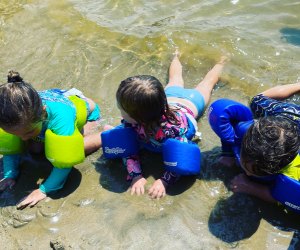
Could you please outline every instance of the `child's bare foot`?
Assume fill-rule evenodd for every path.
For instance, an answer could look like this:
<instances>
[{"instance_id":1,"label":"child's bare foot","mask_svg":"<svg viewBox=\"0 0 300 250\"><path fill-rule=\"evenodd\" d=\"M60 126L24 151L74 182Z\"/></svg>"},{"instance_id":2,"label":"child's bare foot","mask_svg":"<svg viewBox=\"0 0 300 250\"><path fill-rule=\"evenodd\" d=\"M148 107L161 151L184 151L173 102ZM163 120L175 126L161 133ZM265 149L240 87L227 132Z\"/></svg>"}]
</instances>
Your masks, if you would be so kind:
<instances>
[{"instance_id":1,"label":"child's bare foot","mask_svg":"<svg viewBox=\"0 0 300 250\"><path fill-rule=\"evenodd\" d=\"M173 52L174 58L176 58L180 57L180 53L178 47L176 47L174 54Z\"/></svg>"},{"instance_id":2,"label":"child's bare foot","mask_svg":"<svg viewBox=\"0 0 300 250\"><path fill-rule=\"evenodd\" d=\"M223 65L229 61L230 61L230 58L226 56L221 56L220 60L216 63L219 64L223 64Z\"/></svg>"}]
</instances>

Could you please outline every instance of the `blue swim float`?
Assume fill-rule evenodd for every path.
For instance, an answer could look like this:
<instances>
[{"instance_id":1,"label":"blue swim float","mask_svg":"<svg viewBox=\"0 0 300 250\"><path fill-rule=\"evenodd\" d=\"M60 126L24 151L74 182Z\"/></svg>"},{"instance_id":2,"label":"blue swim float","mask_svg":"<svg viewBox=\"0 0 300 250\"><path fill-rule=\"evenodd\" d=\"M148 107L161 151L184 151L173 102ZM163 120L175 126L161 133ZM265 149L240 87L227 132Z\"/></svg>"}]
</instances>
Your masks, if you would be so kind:
<instances>
[{"instance_id":1,"label":"blue swim float","mask_svg":"<svg viewBox=\"0 0 300 250\"><path fill-rule=\"evenodd\" d=\"M147 143L140 141L136 132L132 127L126 127L122 124L110 130L102 132L101 136L103 153L104 156L109 159L127 157L138 153L138 152L142 147L150 151L158 153L162 153L164 165L165 169L182 175L195 175L200 173L201 159L201 154L199 146L191 141L187 142L181 142L175 139L168 139L161 143L151 140Z\"/></svg>"}]
</instances>

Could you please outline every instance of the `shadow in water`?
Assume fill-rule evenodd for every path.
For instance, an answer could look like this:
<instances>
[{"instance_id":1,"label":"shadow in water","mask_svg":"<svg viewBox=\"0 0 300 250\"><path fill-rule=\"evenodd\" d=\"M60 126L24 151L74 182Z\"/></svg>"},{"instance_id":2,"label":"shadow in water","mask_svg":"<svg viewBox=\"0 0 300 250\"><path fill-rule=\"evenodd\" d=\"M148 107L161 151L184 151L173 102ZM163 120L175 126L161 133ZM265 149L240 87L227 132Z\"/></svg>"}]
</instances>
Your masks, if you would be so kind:
<instances>
[{"instance_id":1,"label":"shadow in water","mask_svg":"<svg viewBox=\"0 0 300 250\"><path fill-rule=\"evenodd\" d=\"M50 174L53 167L52 164L43 156L35 155L31 157L33 158L27 157L20 166L20 173L15 186L10 190L8 189L0 193L0 207L13 206L17 204L35 189L39 188L39 180L43 179L45 180ZM63 188L52 194L47 195L53 199L59 199L67 196L72 193L77 189L80 184L82 176L79 170L73 167ZM1 168L2 170L2 163Z\"/></svg>"},{"instance_id":2,"label":"shadow in water","mask_svg":"<svg viewBox=\"0 0 300 250\"><path fill-rule=\"evenodd\" d=\"M300 29L294 28L289 28L288 27L280 29L281 37L282 39L291 44L298 46L300 46Z\"/></svg>"},{"instance_id":3,"label":"shadow in water","mask_svg":"<svg viewBox=\"0 0 300 250\"><path fill-rule=\"evenodd\" d=\"M226 199L219 200L216 205L213 209L210 215L208 223L209 228L210 232L218 238L227 243L231 243L235 242L251 237L257 230L259 226L260 222L261 216L259 212L257 204L249 197L242 194L234 194Z\"/></svg>"},{"instance_id":4,"label":"shadow in water","mask_svg":"<svg viewBox=\"0 0 300 250\"><path fill-rule=\"evenodd\" d=\"M100 183L102 187L110 191L117 193L121 193L127 191L130 186L130 182L126 181L127 171L125 167L120 159L112 160L107 160L102 156L96 161L95 166L96 170L100 173ZM143 176L147 179L149 176L153 176L154 179L159 179L163 172L163 163L161 154L157 153L153 153L145 150L142 150L139 155L142 168ZM183 176L172 186L167 189L167 195L177 195L182 193L192 186L196 179L195 177L191 176Z\"/></svg>"},{"instance_id":5,"label":"shadow in water","mask_svg":"<svg viewBox=\"0 0 300 250\"><path fill-rule=\"evenodd\" d=\"M267 203L249 195L240 193L233 193L232 195L226 198L219 200L213 208L209 217L208 226L211 233L224 242L234 244L241 240L251 237L257 230L260 224L261 219L267 220L267 222L283 231L294 232L293 238L288 249L299 249L300 243L300 214L297 214L291 211L287 211L284 207L276 204ZM201 178L208 181L215 180L219 180L224 182L225 186L229 189L229 185L232 178L242 171L237 167L229 167L223 166L217 162L221 152L221 148L216 146L212 151L202 153L203 163Z\"/></svg>"}]
</instances>

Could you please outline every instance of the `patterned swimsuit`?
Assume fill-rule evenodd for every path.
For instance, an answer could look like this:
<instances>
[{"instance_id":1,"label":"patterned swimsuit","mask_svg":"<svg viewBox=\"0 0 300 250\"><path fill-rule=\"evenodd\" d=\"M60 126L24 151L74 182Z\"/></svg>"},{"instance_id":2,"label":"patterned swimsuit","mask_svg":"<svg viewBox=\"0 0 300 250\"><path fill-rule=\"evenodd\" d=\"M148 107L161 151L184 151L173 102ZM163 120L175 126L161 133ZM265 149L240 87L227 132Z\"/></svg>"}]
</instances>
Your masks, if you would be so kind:
<instances>
[{"instance_id":1,"label":"patterned swimsuit","mask_svg":"<svg viewBox=\"0 0 300 250\"><path fill-rule=\"evenodd\" d=\"M183 142L187 142L186 134L188 130L188 120L186 113L193 116L193 112L186 107L180 104L176 104L174 111L175 116L178 121L176 125L168 121L166 117L162 116L159 127L152 133L147 135L143 126L139 124L133 125L122 121L125 126L129 126L133 127L138 134L141 144L147 144L156 147L160 147L165 140L169 138L173 138ZM131 181L134 177L141 176L142 172L138 155L134 155L123 159L124 164L127 168L128 173L127 180ZM169 171L165 171L160 179L164 180L168 184L174 183L179 177L179 175ZM172 106L172 104L169 105Z\"/></svg>"}]
</instances>

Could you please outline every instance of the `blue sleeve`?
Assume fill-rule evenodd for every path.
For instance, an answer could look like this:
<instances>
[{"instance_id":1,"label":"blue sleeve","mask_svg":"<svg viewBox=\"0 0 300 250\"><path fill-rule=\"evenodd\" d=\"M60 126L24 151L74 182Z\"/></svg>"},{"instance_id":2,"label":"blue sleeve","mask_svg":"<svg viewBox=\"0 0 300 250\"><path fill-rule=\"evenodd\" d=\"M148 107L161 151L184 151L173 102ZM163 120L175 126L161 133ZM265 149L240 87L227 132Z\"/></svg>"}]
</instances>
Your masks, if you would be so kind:
<instances>
[{"instance_id":1,"label":"blue sleeve","mask_svg":"<svg viewBox=\"0 0 300 250\"><path fill-rule=\"evenodd\" d=\"M71 135L74 133L75 127L76 112L75 107L67 105L63 103L55 102L47 102L45 103L46 107L48 123L47 129L49 129L54 133L58 135Z\"/></svg>"},{"instance_id":2,"label":"blue sleeve","mask_svg":"<svg viewBox=\"0 0 300 250\"><path fill-rule=\"evenodd\" d=\"M59 168L53 167L51 174L49 176L44 183L41 184L39 188L43 193L50 193L54 191L56 191L62 188L72 168Z\"/></svg>"},{"instance_id":3,"label":"blue sleeve","mask_svg":"<svg viewBox=\"0 0 300 250\"><path fill-rule=\"evenodd\" d=\"M21 157L21 155L17 154L13 155L4 155L3 158L3 164L4 178L9 178L16 179L19 173L19 165Z\"/></svg>"}]
</instances>

